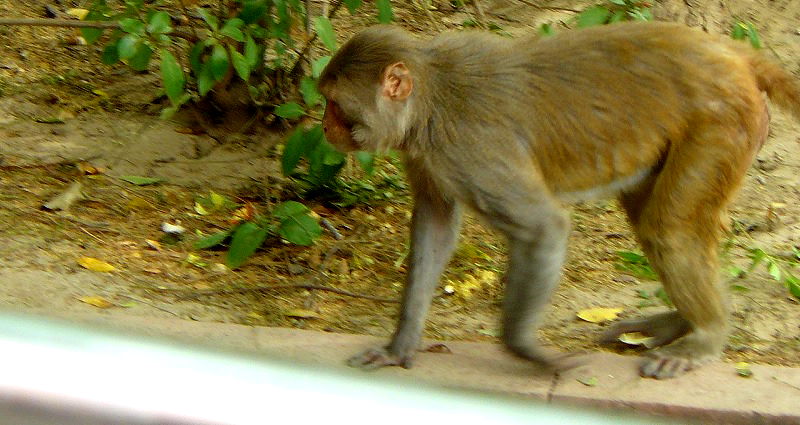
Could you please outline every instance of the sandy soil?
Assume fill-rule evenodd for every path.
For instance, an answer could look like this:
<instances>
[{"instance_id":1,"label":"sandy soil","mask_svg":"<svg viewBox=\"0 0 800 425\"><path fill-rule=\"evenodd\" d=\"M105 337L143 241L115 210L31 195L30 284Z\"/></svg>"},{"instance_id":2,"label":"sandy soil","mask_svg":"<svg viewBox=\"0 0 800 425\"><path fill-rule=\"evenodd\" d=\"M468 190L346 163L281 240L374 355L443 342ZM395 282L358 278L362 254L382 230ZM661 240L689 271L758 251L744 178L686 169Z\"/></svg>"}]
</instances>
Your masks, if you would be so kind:
<instances>
[{"instance_id":1,"label":"sandy soil","mask_svg":"<svg viewBox=\"0 0 800 425\"><path fill-rule=\"evenodd\" d=\"M68 44L76 33L70 29L0 27L0 203L0 307L66 312L91 311L117 321L129 316L173 315L187 319L386 335L393 329L397 304L306 289L256 290L260 287L302 281L398 300L403 278L410 205L406 191L386 186L392 198L342 210L311 203L315 211L339 229L346 239L337 241L328 233L312 249L271 242L238 271L219 272L214 266L196 267L185 260L192 253L210 265L222 261L222 252L191 250L191 239L156 250L148 249L144 239L159 239L161 222L179 222L190 230L209 232L225 227L226 216L197 216L193 201L213 189L234 199L252 201L261 208L287 197L291 184L281 177L274 145L281 140L281 134L228 135L223 139L185 132L186 121L163 121L158 118L157 76L99 64L97 47ZM653 293L660 284L618 272L616 251L638 249L615 202L598 202L576 206L568 265L541 334L547 342L566 350L598 349L595 340L605 326L576 320L576 311L592 307L622 307L624 318L668 309L658 298L643 299L641 292ZM747 248L759 248L782 257L800 244L800 125L774 109L769 140L751 171L730 216L744 231L730 237L731 249L725 264L747 267ZM446 339L487 340L496 339L504 255L503 242L474 219L469 219L457 254L442 282L456 288L455 295L437 297L430 316L427 336ZM800 303L761 268L741 278L724 277L726 284L740 288L731 292L734 328L726 352L727 359L800 366ZM800 3L789 0L671 1L656 2L656 19L684 22L714 33L727 33L736 18L754 22L769 52L800 77ZM542 1L553 8L535 8L513 0L483 1L487 17L513 36L535 30L541 23L567 20L591 1ZM398 6L395 13L401 25L428 33L459 26L470 14L435 1L438 8L427 12L414 6ZM104 173L82 179L86 198L64 213L45 212L38 208L77 179L76 162L103 168ZM44 1L19 2L0 0L0 16L43 17ZM97 257L117 267L112 273L91 272L77 265L78 257ZM341 38L370 22L369 14L335 21ZM117 179L125 175L163 177L165 184L137 187ZM105 310L80 301L81 297L101 297L113 304ZM392 164L381 165L389 178L399 172ZM251 288L246 292L227 293L226 288ZM639 351L620 346L603 349Z\"/></svg>"}]
</instances>

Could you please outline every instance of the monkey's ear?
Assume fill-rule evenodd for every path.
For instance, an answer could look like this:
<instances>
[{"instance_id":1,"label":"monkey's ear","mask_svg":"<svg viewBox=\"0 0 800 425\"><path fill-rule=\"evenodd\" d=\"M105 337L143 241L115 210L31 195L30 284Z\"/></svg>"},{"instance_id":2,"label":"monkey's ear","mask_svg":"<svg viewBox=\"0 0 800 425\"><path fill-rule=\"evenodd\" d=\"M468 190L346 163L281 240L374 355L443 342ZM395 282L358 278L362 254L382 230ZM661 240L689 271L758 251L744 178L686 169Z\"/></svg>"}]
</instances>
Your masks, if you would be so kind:
<instances>
[{"instance_id":1,"label":"monkey's ear","mask_svg":"<svg viewBox=\"0 0 800 425\"><path fill-rule=\"evenodd\" d=\"M397 62L386 67L384 71L382 85L382 94L392 100L404 100L409 97L413 89L413 80L410 71L403 62Z\"/></svg>"}]
</instances>

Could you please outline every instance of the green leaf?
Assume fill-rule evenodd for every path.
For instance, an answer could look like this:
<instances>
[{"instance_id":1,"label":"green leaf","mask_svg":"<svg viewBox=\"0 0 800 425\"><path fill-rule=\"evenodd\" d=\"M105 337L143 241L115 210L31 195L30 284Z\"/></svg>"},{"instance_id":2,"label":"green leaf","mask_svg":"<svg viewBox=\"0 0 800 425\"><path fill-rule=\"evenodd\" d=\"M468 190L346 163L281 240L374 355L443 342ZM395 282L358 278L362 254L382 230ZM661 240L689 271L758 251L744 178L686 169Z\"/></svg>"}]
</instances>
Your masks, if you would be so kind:
<instances>
[{"instance_id":1,"label":"green leaf","mask_svg":"<svg viewBox=\"0 0 800 425\"><path fill-rule=\"evenodd\" d=\"M133 57L137 52L137 47L140 42L140 37L136 35L132 34L128 34L120 39L117 44L118 50L118 54L119 58L124 60Z\"/></svg>"},{"instance_id":2,"label":"green leaf","mask_svg":"<svg viewBox=\"0 0 800 425\"><path fill-rule=\"evenodd\" d=\"M250 75L251 69L244 55L234 49L236 48L230 45L229 49L233 66L240 78L244 81L248 81Z\"/></svg>"},{"instance_id":3,"label":"green leaf","mask_svg":"<svg viewBox=\"0 0 800 425\"><path fill-rule=\"evenodd\" d=\"M244 0L242 9L238 16L243 21L248 24L252 24L263 18L269 8L266 0Z\"/></svg>"},{"instance_id":4,"label":"green leaf","mask_svg":"<svg viewBox=\"0 0 800 425\"><path fill-rule=\"evenodd\" d=\"M303 97L305 103L308 107L312 107L321 104L323 99L317 88L317 84L316 80L310 77L305 77L301 80L299 89Z\"/></svg>"},{"instance_id":5,"label":"green leaf","mask_svg":"<svg viewBox=\"0 0 800 425\"><path fill-rule=\"evenodd\" d=\"M189 61L192 71L195 75L199 75L203 67L202 57L206 47L206 43L202 41L193 45L190 51L189 56Z\"/></svg>"},{"instance_id":6,"label":"green leaf","mask_svg":"<svg viewBox=\"0 0 800 425\"><path fill-rule=\"evenodd\" d=\"M163 11L156 11L152 16L147 27L147 32L153 34L164 34L172 32L173 29L170 24L172 22L168 13Z\"/></svg>"},{"instance_id":7,"label":"green leaf","mask_svg":"<svg viewBox=\"0 0 800 425\"><path fill-rule=\"evenodd\" d=\"M276 206L273 210L273 216L280 220L279 234L288 241L294 244L307 246L312 244L321 234L321 228L316 220L308 215L309 209L304 205L298 202L292 201L287 201Z\"/></svg>"},{"instance_id":8,"label":"green leaf","mask_svg":"<svg viewBox=\"0 0 800 425\"><path fill-rule=\"evenodd\" d=\"M244 51L244 55L246 59L248 65L251 69L256 67L258 65L260 57L260 49L253 38L249 35L247 35L245 40Z\"/></svg>"},{"instance_id":9,"label":"green leaf","mask_svg":"<svg viewBox=\"0 0 800 425\"><path fill-rule=\"evenodd\" d=\"M312 77L316 79L317 77L318 79L324 69L331 60L331 56L327 55L319 58L313 61L312 62Z\"/></svg>"},{"instance_id":10,"label":"green leaf","mask_svg":"<svg viewBox=\"0 0 800 425\"><path fill-rule=\"evenodd\" d=\"M733 26L731 34L731 37L736 40L743 40L747 35L747 25L741 22L736 22Z\"/></svg>"},{"instance_id":11,"label":"green leaf","mask_svg":"<svg viewBox=\"0 0 800 425\"><path fill-rule=\"evenodd\" d=\"M277 116L287 119L296 119L304 115L305 111L303 107L298 104L294 102L290 102L277 106L273 112Z\"/></svg>"},{"instance_id":12,"label":"green leaf","mask_svg":"<svg viewBox=\"0 0 800 425\"><path fill-rule=\"evenodd\" d=\"M757 30L752 23L747 23L747 34L750 41L752 47L759 50L762 46Z\"/></svg>"},{"instance_id":13,"label":"green leaf","mask_svg":"<svg viewBox=\"0 0 800 425\"><path fill-rule=\"evenodd\" d=\"M229 60L228 55L225 49L222 45L218 44L213 47L211 56L207 65L209 67L211 74L215 81L220 81L227 73L229 66Z\"/></svg>"},{"instance_id":14,"label":"green leaf","mask_svg":"<svg viewBox=\"0 0 800 425\"><path fill-rule=\"evenodd\" d=\"M282 164L282 171L285 176L290 176L294 171L301 158L309 155L312 150L315 149L321 139L312 132L303 130L302 128L297 128L287 140L285 144L281 160Z\"/></svg>"},{"instance_id":15,"label":"green leaf","mask_svg":"<svg viewBox=\"0 0 800 425\"><path fill-rule=\"evenodd\" d=\"M551 24L547 23L540 25L539 31L538 31L540 35L545 36L551 36L555 34L555 32Z\"/></svg>"},{"instance_id":16,"label":"green leaf","mask_svg":"<svg viewBox=\"0 0 800 425\"><path fill-rule=\"evenodd\" d=\"M294 201L287 201L277 205L272 212L273 216L281 220L294 216L297 216L306 214L311 210L307 207L301 203Z\"/></svg>"},{"instance_id":17,"label":"green leaf","mask_svg":"<svg viewBox=\"0 0 800 425\"><path fill-rule=\"evenodd\" d=\"M103 50L101 57L101 62L106 65L111 65L119 61L118 45L118 41L115 41L106 45Z\"/></svg>"},{"instance_id":18,"label":"green leaf","mask_svg":"<svg viewBox=\"0 0 800 425\"><path fill-rule=\"evenodd\" d=\"M126 33L140 35L144 33L145 29L145 24L141 20L130 18L124 18L119 21L120 28Z\"/></svg>"},{"instance_id":19,"label":"green leaf","mask_svg":"<svg viewBox=\"0 0 800 425\"><path fill-rule=\"evenodd\" d=\"M772 278L778 281L782 280L781 279L781 271L779 267L775 262L771 261L767 263L767 268L768 272Z\"/></svg>"},{"instance_id":20,"label":"green leaf","mask_svg":"<svg viewBox=\"0 0 800 425\"><path fill-rule=\"evenodd\" d=\"M91 5L89 13L84 18L85 21L106 21L109 19L104 14L103 10L108 6L95 4ZM88 44L92 44L98 40L103 34L104 30L99 28L81 28L81 33Z\"/></svg>"},{"instance_id":21,"label":"green leaf","mask_svg":"<svg viewBox=\"0 0 800 425\"><path fill-rule=\"evenodd\" d=\"M214 16L212 12L205 8L198 8L198 12L203 19L207 24L213 31L217 31L219 28L218 19Z\"/></svg>"},{"instance_id":22,"label":"green leaf","mask_svg":"<svg viewBox=\"0 0 800 425\"><path fill-rule=\"evenodd\" d=\"M236 41L241 42L245 41L244 33L242 32L240 28L244 23L241 19L233 18L225 23L225 24L220 31L221 34L226 36Z\"/></svg>"},{"instance_id":23,"label":"green leaf","mask_svg":"<svg viewBox=\"0 0 800 425\"><path fill-rule=\"evenodd\" d=\"M150 61L152 57L153 51L149 46L143 43L140 43L137 48L136 54L128 60L128 64L131 68L137 71L144 71L148 69Z\"/></svg>"},{"instance_id":24,"label":"green leaf","mask_svg":"<svg viewBox=\"0 0 800 425\"><path fill-rule=\"evenodd\" d=\"M640 9L638 8L628 12L629 16L636 21L653 21L653 16L649 9Z\"/></svg>"},{"instance_id":25,"label":"green leaf","mask_svg":"<svg viewBox=\"0 0 800 425\"><path fill-rule=\"evenodd\" d=\"M624 21L626 14L624 11L618 10L616 10L608 20L608 24Z\"/></svg>"},{"instance_id":26,"label":"green leaf","mask_svg":"<svg viewBox=\"0 0 800 425\"><path fill-rule=\"evenodd\" d=\"M796 297L800 299L800 279L792 275L786 276L786 283L791 294Z\"/></svg>"},{"instance_id":27,"label":"green leaf","mask_svg":"<svg viewBox=\"0 0 800 425\"><path fill-rule=\"evenodd\" d=\"M81 28L81 34L88 44L92 44L98 40L103 34L103 29L97 28Z\"/></svg>"},{"instance_id":28,"label":"green leaf","mask_svg":"<svg viewBox=\"0 0 800 425\"><path fill-rule=\"evenodd\" d=\"M142 186L156 184L165 181L165 179L156 177L157 178L145 177L128 175L118 177L122 180L138 186Z\"/></svg>"},{"instance_id":29,"label":"green leaf","mask_svg":"<svg viewBox=\"0 0 800 425\"><path fill-rule=\"evenodd\" d=\"M379 22L385 24L390 23L393 19L393 14L391 6L390 0L376 0L376 5L378 9L378 18Z\"/></svg>"},{"instance_id":30,"label":"green leaf","mask_svg":"<svg viewBox=\"0 0 800 425\"><path fill-rule=\"evenodd\" d=\"M310 183L314 186L322 186L331 182L335 179L337 173L345 165L344 155L335 149L331 144L323 139L308 156L309 162L309 172L308 178ZM311 129L310 132L320 138L322 138L322 129L320 125Z\"/></svg>"},{"instance_id":31,"label":"green leaf","mask_svg":"<svg viewBox=\"0 0 800 425\"><path fill-rule=\"evenodd\" d=\"M595 26L604 24L607 22L610 12L607 8L600 6L594 6L582 11L577 17L577 26L580 28Z\"/></svg>"},{"instance_id":32,"label":"green leaf","mask_svg":"<svg viewBox=\"0 0 800 425\"><path fill-rule=\"evenodd\" d=\"M362 0L344 0L344 3L351 14L355 13L357 9L361 6L362 2Z\"/></svg>"},{"instance_id":33,"label":"green leaf","mask_svg":"<svg viewBox=\"0 0 800 425\"><path fill-rule=\"evenodd\" d=\"M251 222L245 222L238 227L232 235L230 247L226 257L226 263L229 268L233 269L237 268L241 265L262 245L268 234L268 230Z\"/></svg>"},{"instance_id":34,"label":"green leaf","mask_svg":"<svg viewBox=\"0 0 800 425\"><path fill-rule=\"evenodd\" d=\"M233 229L225 231L219 232L202 238L195 241L193 245L194 249L208 249L218 245L222 243L230 236L233 231Z\"/></svg>"},{"instance_id":35,"label":"green leaf","mask_svg":"<svg viewBox=\"0 0 800 425\"><path fill-rule=\"evenodd\" d=\"M317 220L307 215L301 215L284 219L280 224L279 233L281 237L293 244L304 246L311 246L317 238L321 235L322 230Z\"/></svg>"},{"instance_id":36,"label":"green leaf","mask_svg":"<svg viewBox=\"0 0 800 425\"><path fill-rule=\"evenodd\" d=\"M214 86L216 82L210 70L210 66L208 64L204 64L202 67L200 72L197 76L197 82L199 94L204 97Z\"/></svg>"},{"instance_id":37,"label":"green leaf","mask_svg":"<svg viewBox=\"0 0 800 425\"><path fill-rule=\"evenodd\" d=\"M369 175L373 175L375 168L375 155L369 152L361 151L355 152L355 157L358 162L363 170Z\"/></svg>"},{"instance_id":38,"label":"green leaf","mask_svg":"<svg viewBox=\"0 0 800 425\"><path fill-rule=\"evenodd\" d=\"M318 16L314 21L316 32L319 38L329 51L335 51L337 48L336 37L331 23L328 18L323 16Z\"/></svg>"},{"instance_id":39,"label":"green leaf","mask_svg":"<svg viewBox=\"0 0 800 425\"><path fill-rule=\"evenodd\" d=\"M324 165L331 166L339 165L344 163L346 156L341 152L337 150L333 149L324 153L323 159L322 161Z\"/></svg>"},{"instance_id":40,"label":"green leaf","mask_svg":"<svg viewBox=\"0 0 800 425\"><path fill-rule=\"evenodd\" d=\"M182 68L173 55L165 49L160 50L161 59L160 68L163 84L167 95L173 104L177 104L184 93L185 77Z\"/></svg>"}]
</instances>

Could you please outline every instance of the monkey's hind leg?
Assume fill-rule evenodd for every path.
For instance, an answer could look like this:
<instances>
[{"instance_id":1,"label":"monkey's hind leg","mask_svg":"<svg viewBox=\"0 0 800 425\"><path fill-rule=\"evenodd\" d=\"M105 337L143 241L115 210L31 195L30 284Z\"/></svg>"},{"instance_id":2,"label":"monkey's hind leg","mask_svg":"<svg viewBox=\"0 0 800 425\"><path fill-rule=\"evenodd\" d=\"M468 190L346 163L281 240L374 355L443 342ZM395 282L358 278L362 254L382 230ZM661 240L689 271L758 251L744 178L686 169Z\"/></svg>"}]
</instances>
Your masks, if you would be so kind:
<instances>
[{"instance_id":1,"label":"monkey's hind leg","mask_svg":"<svg viewBox=\"0 0 800 425\"><path fill-rule=\"evenodd\" d=\"M727 303L718 277L718 240L723 227L722 218L730 198L736 191L760 143L757 137L747 138L741 127L727 129L720 124L705 131L695 133L695 138L673 146L667 156L662 170L652 182L636 192L623 197L622 203L628 213L642 247L660 278L677 311L620 323L607 332L604 339L609 340L624 332L639 331L656 337L656 344L666 346L652 351L641 367L642 376L663 379L677 376L719 356L726 340L728 329Z\"/></svg>"}]
</instances>

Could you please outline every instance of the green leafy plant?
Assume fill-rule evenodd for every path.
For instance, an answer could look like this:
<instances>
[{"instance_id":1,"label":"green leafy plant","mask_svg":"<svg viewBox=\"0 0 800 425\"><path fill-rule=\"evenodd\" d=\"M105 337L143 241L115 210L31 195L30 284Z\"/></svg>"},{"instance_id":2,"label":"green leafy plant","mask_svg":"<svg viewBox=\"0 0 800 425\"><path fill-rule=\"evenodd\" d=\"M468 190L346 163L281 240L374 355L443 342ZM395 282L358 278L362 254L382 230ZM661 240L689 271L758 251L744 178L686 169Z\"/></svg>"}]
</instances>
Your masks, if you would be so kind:
<instances>
[{"instance_id":1,"label":"green leafy plant","mask_svg":"<svg viewBox=\"0 0 800 425\"><path fill-rule=\"evenodd\" d=\"M748 40L753 48L759 49L763 47L757 30L753 24L749 22L737 21L733 26L731 33L731 37L736 40Z\"/></svg>"},{"instance_id":2,"label":"green leafy plant","mask_svg":"<svg viewBox=\"0 0 800 425\"><path fill-rule=\"evenodd\" d=\"M226 265L234 270L240 266L262 246L269 237L280 237L285 240L296 245L309 246L321 235L322 230L316 219L310 215L310 210L300 202L288 201L279 204L272 209L270 214L262 216L254 213L254 209L250 208L244 218L229 229L202 237L194 242L194 249L208 249L216 247L227 242L229 246L226 256Z\"/></svg>"},{"instance_id":3,"label":"green leafy plant","mask_svg":"<svg viewBox=\"0 0 800 425\"><path fill-rule=\"evenodd\" d=\"M111 31L103 47L102 61L107 64L122 62L138 71L148 70L153 59L158 62L163 90L172 105L164 109L162 116L169 117L188 102L205 99L214 92L224 93L237 85L245 85L250 107L267 110L275 116L289 121L307 117L318 120L324 107L324 97L317 91L317 79L332 56L328 55L312 59L307 58L311 42L318 40L332 54L337 48L336 35L329 16L310 17L301 0L235 0L223 2L212 8L183 9L183 16L189 23L182 28L174 28L171 16L160 3L141 0L94 0L85 19L92 21L116 21L120 27ZM302 176L313 186L320 187L332 181L345 163L345 157L324 140L320 124L299 129L287 140L282 170L288 175ZM389 0L377 0L378 22L387 23L394 18ZM353 14L362 6L362 0L344 0L331 9L330 16L343 5ZM104 33L102 29L87 28L82 30L85 39L90 43L98 42ZM298 48L301 30L297 27L308 21L313 30L302 48ZM368 170L373 162L371 156L361 153L357 161ZM302 158L308 165L308 173L298 174L296 168ZM303 72L304 64L308 64L309 74Z\"/></svg>"},{"instance_id":4,"label":"green leafy plant","mask_svg":"<svg viewBox=\"0 0 800 425\"><path fill-rule=\"evenodd\" d=\"M636 277L648 280L658 280L657 274L650 265L648 260L644 255L630 251L617 251L616 254L619 260L615 263L615 267L619 270L627 272Z\"/></svg>"},{"instance_id":5,"label":"green leafy plant","mask_svg":"<svg viewBox=\"0 0 800 425\"><path fill-rule=\"evenodd\" d=\"M649 1L637 0L609 0L603 4L587 8L578 14L575 19L579 28L615 23L617 22L634 20L635 21L651 21L653 18L651 10L652 5Z\"/></svg>"},{"instance_id":6,"label":"green leafy plant","mask_svg":"<svg viewBox=\"0 0 800 425\"><path fill-rule=\"evenodd\" d=\"M748 253L751 263L747 270L732 269L732 274L736 273L736 277L740 277L752 271L762 263L765 267L767 272L774 280L782 283L793 296L800 298L800 279L794 274L794 270L800 266L800 250L793 248L793 259L784 259L769 254L761 248L749 248Z\"/></svg>"}]
</instances>

